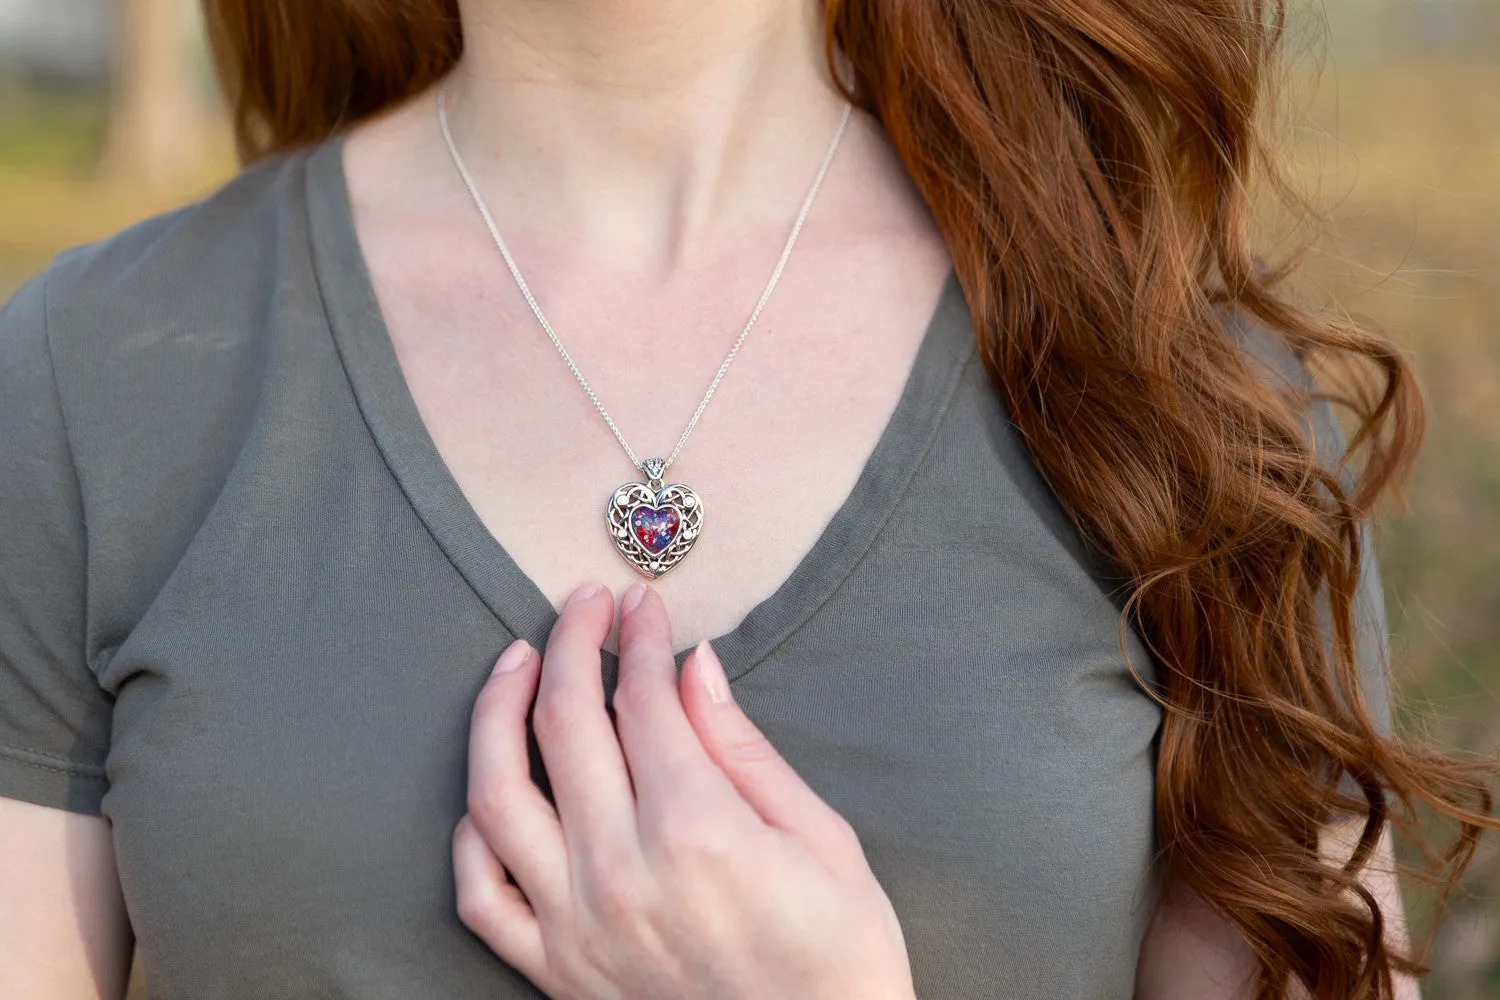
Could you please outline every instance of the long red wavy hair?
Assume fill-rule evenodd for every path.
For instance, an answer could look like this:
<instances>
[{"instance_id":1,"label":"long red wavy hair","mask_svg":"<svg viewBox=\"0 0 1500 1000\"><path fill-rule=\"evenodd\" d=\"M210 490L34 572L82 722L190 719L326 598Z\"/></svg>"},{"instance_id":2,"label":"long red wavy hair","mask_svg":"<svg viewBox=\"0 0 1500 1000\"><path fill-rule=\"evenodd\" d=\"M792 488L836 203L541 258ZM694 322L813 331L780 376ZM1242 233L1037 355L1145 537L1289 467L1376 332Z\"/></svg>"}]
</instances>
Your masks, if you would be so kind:
<instances>
[{"instance_id":1,"label":"long red wavy hair","mask_svg":"<svg viewBox=\"0 0 1500 1000\"><path fill-rule=\"evenodd\" d=\"M1043 475L1090 543L1132 583L1125 613L1153 650L1166 709L1159 747L1155 813L1164 875L1191 889L1238 928L1260 958L1259 1000L1282 1000L1295 980L1316 1000L1392 997L1392 972L1420 970L1417 960L1388 949L1378 904L1357 878L1387 823L1423 805L1458 822L1458 836L1435 860L1431 876L1451 887L1492 818L1488 768L1385 736L1360 696L1351 607L1360 573L1359 529L1375 502L1410 468L1422 430L1422 401L1406 359L1388 339L1345 320L1307 313L1278 291L1296 256L1271 269L1253 257L1247 236L1252 178L1301 208L1266 137L1285 0L825 0L828 54L854 101L878 118L941 227L965 291L990 374ZM428 88L459 59L463 45L456 0L204 0L209 31L246 160L319 140ZM1303 360L1344 360L1347 404L1358 427L1338 469L1320 460L1305 432L1305 400L1273 389L1254 372L1222 321L1226 308L1280 334ZM1319 858L1319 830L1337 808L1367 818L1354 856L1342 869ZM1340 796L1340 782L1353 779L1362 796Z\"/></svg>"}]
</instances>

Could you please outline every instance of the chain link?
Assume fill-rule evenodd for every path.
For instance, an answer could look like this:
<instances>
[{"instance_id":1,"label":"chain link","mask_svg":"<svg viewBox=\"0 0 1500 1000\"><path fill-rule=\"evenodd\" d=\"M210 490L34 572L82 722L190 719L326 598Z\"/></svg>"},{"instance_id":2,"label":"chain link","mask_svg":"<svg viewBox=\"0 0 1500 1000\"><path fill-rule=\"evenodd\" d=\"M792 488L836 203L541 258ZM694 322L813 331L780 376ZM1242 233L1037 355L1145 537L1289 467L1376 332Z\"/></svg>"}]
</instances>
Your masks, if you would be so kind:
<instances>
[{"instance_id":1,"label":"chain link","mask_svg":"<svg viewBox=\"0 0 1500 1000\"><path fill-rule=\"evenodd\" d=\"M437 90L437 118L448 152L518 287L540 325L633 464L644 471L640 460L548 321L516 264L489 209L458 151L450 129L446 109L446 86L441 83ZM836 130L772 273L749 318L718 369L697 407L662 466L663 473L678 457L776 287L836 153L851 116L852 108L846 101Z\"/></svg>"}]
</instances>

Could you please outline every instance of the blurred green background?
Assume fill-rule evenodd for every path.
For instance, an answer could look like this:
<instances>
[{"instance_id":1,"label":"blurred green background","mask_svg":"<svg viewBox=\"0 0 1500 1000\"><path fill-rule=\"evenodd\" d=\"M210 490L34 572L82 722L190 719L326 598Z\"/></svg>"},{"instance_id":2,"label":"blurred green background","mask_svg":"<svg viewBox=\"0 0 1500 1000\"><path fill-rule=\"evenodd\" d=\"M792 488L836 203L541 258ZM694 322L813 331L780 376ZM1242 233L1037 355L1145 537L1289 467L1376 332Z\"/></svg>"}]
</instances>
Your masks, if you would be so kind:
<instances>
[{"instance_id":1,"label":"blurred green background","mask_svg":"<svg viewBox=\"0 0 1500 1000\"><path fill-rule=\"evenodd\" d=\"M1295 170L1332 221L1298 283L1310 301L1331 301L1387 330L1413 353L1430 397L1431 429L1425 455L1408 490L1409 511L1394 509L1381 522L1380 555L1394 633L1395 670L1406 724L1442 744L1493 755L1500 746L1500 0L1291 0L1289 100L1282 133ZM5 296L64 246L103 236L136 219L208 192L234 170L231 143L218 104L192 0L0 0L0 297ZM1433 1000L1500 999L1500 847L1491 836L1435 932L1427 996ZM1420 934L1431 928L1430 895L1413 885L1406 892Z\"/></svg>"}]
</instances>

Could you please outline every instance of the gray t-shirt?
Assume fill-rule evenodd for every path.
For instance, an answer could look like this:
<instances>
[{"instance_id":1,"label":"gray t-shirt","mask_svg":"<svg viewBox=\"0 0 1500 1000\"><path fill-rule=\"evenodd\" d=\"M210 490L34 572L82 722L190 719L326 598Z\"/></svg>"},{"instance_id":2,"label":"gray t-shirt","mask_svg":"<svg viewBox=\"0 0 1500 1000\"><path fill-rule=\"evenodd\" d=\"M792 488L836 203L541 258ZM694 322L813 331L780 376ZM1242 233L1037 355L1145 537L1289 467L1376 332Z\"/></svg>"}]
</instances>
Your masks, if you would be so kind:
<instances>
[{"instance_id":1,"label":"gray t-shirt","mask_svg":"<svg viewBox=\"0 0 1500 1000\"><path fill-rule=\"evenodd\" d=\"M61 257L0 313L0 795L107 817L148 983L156 1000L235 998L519 998L539 995L458 922L452 884L449 835L462 812L470 705L497 654L515 635L543 644L555 610L480 523L423 427L384 328L356 242L337 140L251 168L209 199ZM1156 888L1153 865L1153 748L1161 713L1128 672L1109 586L1031 463L978 361L962 294L950 279L893 416L846 502L792 577L716 645L743 705L802 775L855 826L903 924L923 1000L1127 997ZM1385 629L1373 569L1366 580L1366 656L1375 664ZM1128 655L1150 676L1143 644L1127 632Z\"/></svg>"}]
</instances>

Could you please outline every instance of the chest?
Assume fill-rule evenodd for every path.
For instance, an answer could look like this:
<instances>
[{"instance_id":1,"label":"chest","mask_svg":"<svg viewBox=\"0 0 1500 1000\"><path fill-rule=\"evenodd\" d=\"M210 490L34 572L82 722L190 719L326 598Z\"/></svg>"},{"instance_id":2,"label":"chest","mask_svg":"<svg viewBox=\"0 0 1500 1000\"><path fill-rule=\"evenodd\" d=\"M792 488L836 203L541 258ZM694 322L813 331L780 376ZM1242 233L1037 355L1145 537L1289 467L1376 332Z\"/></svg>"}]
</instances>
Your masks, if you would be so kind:
<instances>
[{"instance_id":1,"label":"chest","mask_svg":"<svg viewBox=\"0 0 1500 1000\"><path fill-rule=\"evenodd\" d=\"M847 497L897 405L947 275L946 257L910 233L871 244L863 255L806 241L747 336L665 478L691 487L701 501L702 526L689 557L656 583L673 616L677 648L727 632L792 573ZM483 240L413 250L411 229L388 231L376 214L361 232L374 288L408 387L434 444L480 519L520 568L555 605L586 580L601 580L620 593L636 578L607 533L606 508L617 486L644 479L519 292L493 246ZM668 457L754 309L772 261L727 259L643 285L640 276L592 262L541 258L531 289L575 365L639 459Z\"/></svg>"}]
</instances>

